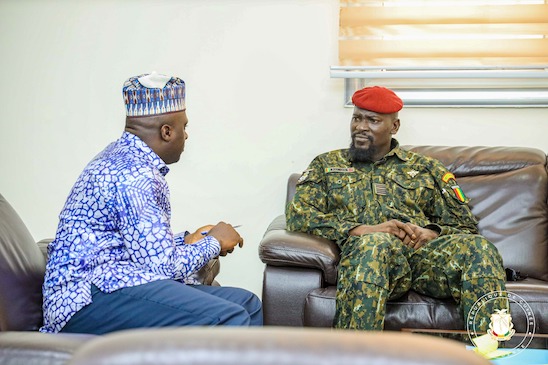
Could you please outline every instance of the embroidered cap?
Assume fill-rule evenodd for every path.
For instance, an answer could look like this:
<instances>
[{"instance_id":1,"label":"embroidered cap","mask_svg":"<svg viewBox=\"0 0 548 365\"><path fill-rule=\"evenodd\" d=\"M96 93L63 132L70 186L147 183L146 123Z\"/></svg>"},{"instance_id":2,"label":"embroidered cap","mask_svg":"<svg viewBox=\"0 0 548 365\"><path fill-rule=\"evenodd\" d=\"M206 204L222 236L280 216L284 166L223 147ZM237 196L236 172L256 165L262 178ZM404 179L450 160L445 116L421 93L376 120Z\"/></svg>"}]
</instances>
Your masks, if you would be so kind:
<instances>
[{"instance_id":1,"label":"embroidered cap","mask_svg":"<svg viewBox=\"0 0 548 365\"><path fill-rule=\"evenodd\" d=\"M387 88L379 86L374 86L370 87L366 87L355 92L352 97L353 104L359 108L382 114L389 114L397 112L403 108L403 101L391 90Z\"/></svg>"},{"instance_id":2,"label":"embroidered cap","mask_svg":"<svg viewBox=\"0 0 548 365\"><path fill-rule=\"evenodd\" d=\"M150 74L145 74L129 78L123 85L123 94L127 116L146 116L155 115L185 110L185 85L184 81L177 77L163 75L153 72Z\"/></svg>"}]
</instances>

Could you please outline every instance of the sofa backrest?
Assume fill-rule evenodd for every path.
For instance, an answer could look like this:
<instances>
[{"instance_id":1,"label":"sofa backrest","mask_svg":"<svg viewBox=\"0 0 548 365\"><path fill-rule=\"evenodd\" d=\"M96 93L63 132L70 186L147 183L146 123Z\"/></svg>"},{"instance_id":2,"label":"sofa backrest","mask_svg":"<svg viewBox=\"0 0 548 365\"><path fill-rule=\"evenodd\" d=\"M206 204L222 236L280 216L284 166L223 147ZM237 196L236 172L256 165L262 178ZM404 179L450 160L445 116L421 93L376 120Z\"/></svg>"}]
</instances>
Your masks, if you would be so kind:
<instances>
[{"instance_id":1,"label":"sofa backrest","mask_svg":"<svg viewBox=\"0 0 548 365\"><path fill-rule=\"evenodd\" d=\"M45 270L45 260L41 251L23 222L17 213L0 193L0 331L15 331L36 330L42 325L42 286Z\"/></svg>"},{"instance_id":2,"label":"sofa backrest","mask_svg":"<svg viewBox=\"0 0 548 365\"><path fill-rule=\"evenodd\" d=\"M459 184L467 196L471 199L470 204L473 213L479 220L479 232L496 245L504 260L504 266L512 268L531 277L548 281L548 181L547 156L543 151L532 148L508 147L490 147L404 146L404 148L438 159L456 176ZM288 202L294 195L296 182L300 174L292 174L288 181L286 198Z\"/></svg>"}]
</instances>

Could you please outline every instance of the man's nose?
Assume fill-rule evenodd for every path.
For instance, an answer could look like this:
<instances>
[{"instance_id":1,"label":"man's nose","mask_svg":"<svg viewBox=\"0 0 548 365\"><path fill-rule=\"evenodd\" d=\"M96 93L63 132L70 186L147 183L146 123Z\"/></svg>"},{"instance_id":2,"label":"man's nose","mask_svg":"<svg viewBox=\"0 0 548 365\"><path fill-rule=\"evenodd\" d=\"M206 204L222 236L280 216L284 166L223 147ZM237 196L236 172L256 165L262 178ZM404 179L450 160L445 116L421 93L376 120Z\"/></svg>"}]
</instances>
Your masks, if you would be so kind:
<instances>
[{"instance_id":1,"label":"man's nose","mask_svg":"<svg viewBox=\"0 0 548 365\"><path fill-rule=\"evenodd\" d=\"M362 121L356 124L356 130L362 131L370 129L369 128L369 123L366 122L368 121Z\"/></svg>"}]
</instances>

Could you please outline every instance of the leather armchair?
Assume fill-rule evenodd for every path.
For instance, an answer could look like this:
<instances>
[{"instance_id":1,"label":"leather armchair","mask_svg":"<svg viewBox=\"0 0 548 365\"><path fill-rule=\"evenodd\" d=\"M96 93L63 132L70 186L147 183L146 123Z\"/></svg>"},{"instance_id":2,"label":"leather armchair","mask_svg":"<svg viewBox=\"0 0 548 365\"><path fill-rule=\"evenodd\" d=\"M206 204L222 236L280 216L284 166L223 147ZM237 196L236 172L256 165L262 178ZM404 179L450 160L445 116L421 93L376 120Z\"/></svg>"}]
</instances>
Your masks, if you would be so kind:
<instances>
[{"instance_id":1,"label":"leather armchair","mask_svg":"<svg viewBox=\"0 0 548 365\"><path fill-rule=\"evenodd\" d=\"M504 147L471 147L407 146L406 148L439 159L456 175L459 184L471 201L472 212L479 218L479 231L495 244L503 257L505 267L519 271L527 279L507 282L507 291L518 295L530 305L535 318L535 333L548 333L548 191L547 156L543 151L530 148ZM339 248L336 244L328 240L303 233L285 231L285 216L280 215L275 218L267 229L259 246L259 256L266 265L263 280L263 304L265 325L331 327L334 317ZM465 329L465 323L456 303L451 299L442 300L431 298L411 291L404 297L388 302L385 326L386 330L398 330L405 328L448 329ZM527 329L528 316L516 301L511 301L511 310L516 331L524 333ZM296 182L301 174L291 174L287 184L286 205L293 196Z\"/></svg>"},{"instance_id":2,"label":"leather armchair","mask_svg":"<svg viewBox=\"0 0 548 365\"><path fill-rule=\"evenodd\" d=\"M87 341L95 337L91 335L65 334L44 334L36 332L42 324L43 317L42 308L42 286L45 270L47 251L47 244L52 240L43 240L36 243L21 218L4 197L0 193L0 364L64 364L74 351ZM219 259L215 259L202 268L196 275L196 279L205 284L218 285L215 278L220 269Z\"/></svg>"}]
</instances>

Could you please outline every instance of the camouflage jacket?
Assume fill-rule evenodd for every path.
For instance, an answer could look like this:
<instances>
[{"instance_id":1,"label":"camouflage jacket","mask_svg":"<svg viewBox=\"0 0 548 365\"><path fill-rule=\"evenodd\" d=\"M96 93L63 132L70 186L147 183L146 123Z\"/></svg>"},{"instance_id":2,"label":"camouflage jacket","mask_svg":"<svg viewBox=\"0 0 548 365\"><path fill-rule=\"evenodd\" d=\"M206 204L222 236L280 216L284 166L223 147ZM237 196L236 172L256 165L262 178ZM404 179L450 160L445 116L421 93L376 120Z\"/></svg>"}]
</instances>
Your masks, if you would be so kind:
<instances>
[{"instance_id":1,"label":"camouflage jacket","mask_svg":"<svg viewBox=\"0 0 548 365\"><path fill-rule=\"evenodd\" d=\"M468 200L458 185L454 176L437 160L412 152L401 149L393 139L393 149L382 159L374 163L354 163L350 161L348 149L336 150L319 155L313 160L297 182L295 195L286 208L287 229L293 231L302 231L329 239L341 244L348 238L350 230L362 224L375 225L393 219L411 223L438 231L442 235L460 233L477 233L477 221L467 204Z\"/></svg>"}]
</instances>

